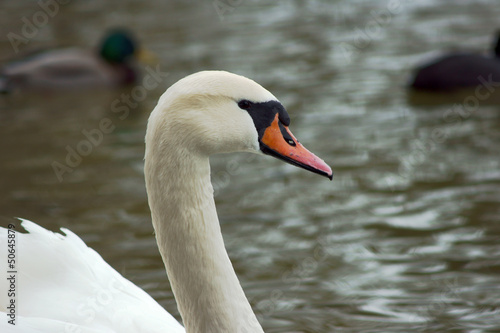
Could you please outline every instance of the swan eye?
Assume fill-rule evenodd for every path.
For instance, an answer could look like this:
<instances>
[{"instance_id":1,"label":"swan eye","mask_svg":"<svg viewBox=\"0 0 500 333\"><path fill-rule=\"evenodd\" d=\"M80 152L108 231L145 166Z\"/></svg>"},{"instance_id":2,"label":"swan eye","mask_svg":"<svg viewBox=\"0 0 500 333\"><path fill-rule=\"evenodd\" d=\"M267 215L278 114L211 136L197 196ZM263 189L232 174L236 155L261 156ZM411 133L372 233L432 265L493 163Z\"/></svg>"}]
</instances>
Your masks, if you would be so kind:
<instances>
[{"instance_id":1,"label":"swan eye","mask_svg":"<svg viewBox=\"0 0 500 333\"><path fill-rule=\"evenodd\" d=\"M242 100L238 102L238 106L242 109L247 110L251 107L253 103L247 100Z\"/></svg>"}]
</instances>

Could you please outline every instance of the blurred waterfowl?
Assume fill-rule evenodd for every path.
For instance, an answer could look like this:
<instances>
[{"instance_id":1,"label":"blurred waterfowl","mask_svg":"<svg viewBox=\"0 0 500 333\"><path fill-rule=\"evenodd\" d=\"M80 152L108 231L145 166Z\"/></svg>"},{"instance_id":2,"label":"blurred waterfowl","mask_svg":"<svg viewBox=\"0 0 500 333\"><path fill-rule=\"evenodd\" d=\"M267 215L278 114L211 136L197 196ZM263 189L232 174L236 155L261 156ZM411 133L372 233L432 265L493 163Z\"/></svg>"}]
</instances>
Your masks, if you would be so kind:
<instances>
[{"instance_id":1,"label":"blurred waterfowl","mask_svg":"<svg viewBox=\"0 0 500 333\"><path fill-rule=\"evenodd\" d=\"M416 69L415 73L410 85L413 89L433 91L448 91L457 89L489 84L500 82L500 32L498 32L493 49L493 55L486 55L470 53L460 53L448 54L425 64Z\"/></svg>"},{"instance_id":2,"label":"blurred waterfowl","mask_svg":"<svg viewBox=\"0 0 500 333\"><path fill-rule=\"evenodd\" d=\"M112 30L105 36L97 50L84 50L76 48L50 50L42 52L8 64L0 71L0 91L7 92L14 90L32 89L76 89L90 87L108 87L119 86L132 83L137 79L138 75L135 65L135 60L141 53L133 36L125 30Z\"/></svg>"}]
</instances>

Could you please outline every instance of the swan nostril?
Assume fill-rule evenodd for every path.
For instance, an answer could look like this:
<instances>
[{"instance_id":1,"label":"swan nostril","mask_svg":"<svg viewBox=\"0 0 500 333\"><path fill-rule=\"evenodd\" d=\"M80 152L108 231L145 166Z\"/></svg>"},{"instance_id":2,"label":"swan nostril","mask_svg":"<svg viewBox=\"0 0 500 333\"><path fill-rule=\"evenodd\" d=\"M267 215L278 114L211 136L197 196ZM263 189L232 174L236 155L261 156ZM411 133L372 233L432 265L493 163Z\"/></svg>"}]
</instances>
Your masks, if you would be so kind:
<instances>
[{"instance_id":1,"label":"swan nostril","mask_svg":"<svg viewBox=\"0 0 500 333\"><path fill-rule=\"evenodd\" d=\"M284 125L280 122L278 122L278 124L279 128L284 140L291 146L295 147L296 146L296 142L295 141L289 133Z\"/></svg>"}]
</instances>

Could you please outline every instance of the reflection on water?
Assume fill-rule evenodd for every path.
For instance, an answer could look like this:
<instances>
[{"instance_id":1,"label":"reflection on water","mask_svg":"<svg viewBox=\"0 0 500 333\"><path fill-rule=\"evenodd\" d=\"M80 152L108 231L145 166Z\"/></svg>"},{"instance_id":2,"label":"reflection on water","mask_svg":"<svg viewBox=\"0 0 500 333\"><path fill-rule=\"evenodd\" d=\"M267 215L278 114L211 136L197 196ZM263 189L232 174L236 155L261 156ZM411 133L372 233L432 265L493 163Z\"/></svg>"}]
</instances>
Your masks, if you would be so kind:
<instances>
[{"instance_id":1,"label":"reflection on water","mask_svg":"<svg viewBox=\"0 0 500 333\"><path fill-rule=\"evenodd\" d=\"M0 97L0 144L3 199L0 203L3 224L15 215L31 219L51 229L68 226L122 273L151 294L173 314L177 312L153 238L142 173L143 139L148 114L165 88L184 75L203 69L226 69L253 78L271 90L288 108L295 136L334 167L333 182L266 157L243 154L212 157L213 175L218 210L227 247L240 279L267 332L492 332L500 330L500 204L500 108L494 98L458 111L452 105L461 105L470 92L455 96L409 95L405 89L411 68L431 53L457 46L482 52L496 29L500 9L493 0L478 3L422 2L401 1L391 12L386 1L321 1L268 4L244 2L220 16L211 3L146 1L142 2L69 2L26 44L23 51L56 44L92 45L102 34L103 26L128 24L149 48L160 54L162 69L170 74L123 118L111 109L114 102L135 88L106 92L86 91L70 93L22 93ZM106 117L114 127L59 179L53 170L54 161L66 165L69 151L77 149ZM39 8L29 1L10 3L9 14L1 13L4 31L21 32L24 16L30 18ZM0 59L14 57L8 38L1 42Z\"/></svg>"}]
</instances>

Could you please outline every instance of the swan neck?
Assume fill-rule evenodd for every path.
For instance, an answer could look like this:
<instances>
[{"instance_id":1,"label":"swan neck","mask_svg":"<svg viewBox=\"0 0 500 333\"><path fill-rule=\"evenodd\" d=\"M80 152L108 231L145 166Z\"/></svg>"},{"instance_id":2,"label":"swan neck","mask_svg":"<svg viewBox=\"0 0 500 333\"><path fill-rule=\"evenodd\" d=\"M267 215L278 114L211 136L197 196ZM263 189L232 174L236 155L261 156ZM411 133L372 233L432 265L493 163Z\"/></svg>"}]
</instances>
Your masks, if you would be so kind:
<instances>
[{"instance_id":1,"label":"swan neck","mask_svg":"<svg viewBox=\"0 0 500 333\"><path fill-rule=\"evenodd\" d=\"M237 278L225 248L216 211L210 179L210 169L208 156L201 156L183 151L172 149L160 152L147 151L145 165L146 184L153 222L159 249L164 262L176 301L186 329L187 333L228 332L263 332Z\"/></svg>"}]
</instances>

